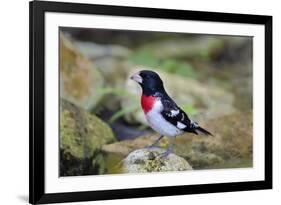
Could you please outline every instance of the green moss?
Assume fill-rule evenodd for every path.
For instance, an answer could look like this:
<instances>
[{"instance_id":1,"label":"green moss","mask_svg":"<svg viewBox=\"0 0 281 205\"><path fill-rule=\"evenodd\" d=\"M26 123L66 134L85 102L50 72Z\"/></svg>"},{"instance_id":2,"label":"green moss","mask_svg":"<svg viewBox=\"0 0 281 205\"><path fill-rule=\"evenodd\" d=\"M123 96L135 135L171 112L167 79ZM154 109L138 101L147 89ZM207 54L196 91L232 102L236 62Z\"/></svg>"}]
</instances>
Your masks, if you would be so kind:
<instances>
[{"instance_id":1,"label":"green moss","mask_svg":"<svg viewBox=\"0 0 281 205\"><path fill-rule=\"evenodd\" d=\"M94 172L100 173L105 170L102 159L103 157L100 151L102 145L116 141L112 131L110 127L104 122L97 117L72 104L65 100L61 100L60 117L60 139L61 161L62 165L66 171L66 173L73 173L69 170L73 168L66 165L71 165L70 161L74 162L78 168L81 165L83 169L88 169L79 174L90 174Z\"/></svg>"},{"instance_id":2,"label":"green moss","mask_svg":"<svg viewBox=\"0 0 281 205\"><path fill-rule=\"evenodd\" d=\"M159 64L159 60L153 56L153 54L146 50L141 50L139 51L138 51L131 56L131 61L136 64L148 66L153 67L157 67Z\"/></svg>"},{"instance_id":3,"label":"green moss","mask_svg":"<svg viewBox=\"0 0 281 205\"><path fill-rule=\"evenodd\" d=\"M137 65L142 65L150 67L157 67L166 72L180 75L186 77L194 78L195 79L197 78L197 74L194 69L193 66L185 61L178 59L172 58L168 58L162 59L158 57L154 56L154 54L150 53L149 50L141 50L132 55L131 60L131 61Z\"/></svg>"},{"instance_id":4,"label":"green moss","mask_svg":"<svg viewBox=\"0 0 281 205\"><path fill-rule=\"evenodd\" d=\"M189 104L185 104L187 105L182 105L180 106L183 110L184 111L187 113L188 113L189 116L194 116L198 114L198 111L193 105Z\"/></svg>"},{"instance_id":5,"label":"green moss","mask_svg":"<svg viewBox=\"0 0 281 205\"><path fill-rule=\"evenodd\" d=\"M107 153L105 156L105 164L107 171L106 173L109 174L115 174L122 173L123 169L122 171L122 162L121 164L123 157L116 154Z\"/></svg>"},{"instance_id":6,"label":"green moss","mask_svg":"<svg viewBox=\"0 0 281 205\"><path fill-rule=\"evenodd\" d=\"M170 59L165 59L167 60L163 60L161 64L160 62L159 68L160 68L165 71L171 73L177 74L181 76L188 77L196 79L197 78L197 74L194 69L192 65L186 62L184 62L180 60Z\"/></svg>"}]
</instances>

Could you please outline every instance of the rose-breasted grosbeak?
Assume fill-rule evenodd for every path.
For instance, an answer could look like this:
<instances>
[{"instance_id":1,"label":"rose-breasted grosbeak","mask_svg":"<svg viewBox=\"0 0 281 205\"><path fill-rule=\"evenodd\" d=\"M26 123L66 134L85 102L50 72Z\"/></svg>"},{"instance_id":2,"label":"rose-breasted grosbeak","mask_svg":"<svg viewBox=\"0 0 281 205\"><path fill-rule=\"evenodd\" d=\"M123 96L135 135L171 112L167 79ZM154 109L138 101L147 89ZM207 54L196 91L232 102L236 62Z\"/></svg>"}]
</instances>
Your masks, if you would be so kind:
<instances>
[{"instance_id":1,"label":"rose-breasted grosbeak","mask_svg":"<svg viewBox=\"0 0 281 205\"><path fill-rule=\"evenodd\" d=\"M161 79L157 73L152 71L147 70L143 70L138 72L131 76L131 79L137 82L142 88L141 105L147 121L151 128L162 135L150 146L153 146L157 144L163 136L167 136L174 141L175 137L184 133L185 132L190 132L196 134L201 133L207 135L212 135L211 133L201 127L197 123L190 119L184 111L180 108L177 105L168 95L165 90ZM172 152L174 142L170 144L166 152L161 155L166 156Z\"/></svg>"}]
</instances>

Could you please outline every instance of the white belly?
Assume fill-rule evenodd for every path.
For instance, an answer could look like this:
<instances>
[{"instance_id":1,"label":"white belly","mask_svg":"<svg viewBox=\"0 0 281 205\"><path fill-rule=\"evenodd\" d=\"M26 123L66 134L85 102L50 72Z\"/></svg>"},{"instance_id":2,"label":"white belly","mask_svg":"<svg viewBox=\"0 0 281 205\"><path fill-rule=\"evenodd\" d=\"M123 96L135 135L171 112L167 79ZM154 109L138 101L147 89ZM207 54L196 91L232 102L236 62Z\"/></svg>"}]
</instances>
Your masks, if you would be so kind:
<instances>
[{"instance_id":1,"label":"white belly","mask_svg":"<svg viewBox=\"0 0 281 205\"><path fill-rule=\"evenodd\" d=\"M154 130L162 135L170 137L175 137L173 136L181 135L183 132L175 126L171 124L165 120L157 109L153 109L145 115L148 122L152 129L154 129Z\"/></svg>"}]
</instances>

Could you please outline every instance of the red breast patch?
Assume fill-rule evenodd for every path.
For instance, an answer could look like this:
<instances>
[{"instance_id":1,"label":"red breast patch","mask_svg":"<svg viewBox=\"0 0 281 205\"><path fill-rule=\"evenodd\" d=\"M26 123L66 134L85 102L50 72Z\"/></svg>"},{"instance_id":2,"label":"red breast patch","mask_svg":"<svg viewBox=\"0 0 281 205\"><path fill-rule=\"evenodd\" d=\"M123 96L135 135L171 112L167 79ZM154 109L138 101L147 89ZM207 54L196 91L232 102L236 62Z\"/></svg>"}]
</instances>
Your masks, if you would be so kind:
<instances>
[{"instance_id":1,"label":"red breast patch","mask_svg":"<svg viewBox=\"0 0 281 205\"><path fill-rule=\"evenodd\" d=\"M141 100L141 104L142 108L145 113L149 112L152 108L154 104L156 102L156 98L157 97L151 96L142 95Z\"/></svg>"}]
</instances>

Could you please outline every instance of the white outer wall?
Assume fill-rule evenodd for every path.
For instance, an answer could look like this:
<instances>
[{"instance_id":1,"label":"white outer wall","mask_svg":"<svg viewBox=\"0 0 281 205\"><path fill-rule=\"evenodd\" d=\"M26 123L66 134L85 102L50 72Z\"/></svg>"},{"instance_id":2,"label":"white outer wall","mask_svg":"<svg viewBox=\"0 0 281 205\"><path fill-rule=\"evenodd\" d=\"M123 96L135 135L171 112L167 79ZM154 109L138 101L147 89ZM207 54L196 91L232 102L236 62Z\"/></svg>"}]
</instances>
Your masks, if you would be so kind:
<instances>
[{"instance_id":1,"label":"white outer wall","mask_svg":"<svg viewBox=\"0 0 281 205\"><path fill-rule=\"evenodd\" d=\"M19 0L15 1L1 1L1 36L0 40L1 64L0 87L1 91L0 112L0 133L1 138L0 149L0 158L1 164L6 166L1 166L0 182L1 204L26 204L28 196L28 1ZM274 35L273 39L274 45L274 59L273 63L274 69L274 144L274 190L228 193L210 194L154 198L121 200L96 202L87 202L78 204L113 205L152 204L191 204L202 205L206 204L211 205L234 205L247 203L256 204L277 204L281 199L280 191L281 185L280 153L281 137L280 132L281 112L280 108L281 102L281 94L280 90L281 86L281 62L280 58L281 50L281 19L280 6L276 0L259 1L239 0L226 1L224 0L198 0L194 1L178 0L157 0L151 1L115 0L80 0L82 2L106 4L117 4L122 5L155 7L196 10L203 10L227 12L263 14L274 15L274 22L273 26ZM72 0L74 2L79 2L79 0Z\"/></svg>"}]
</instances>

